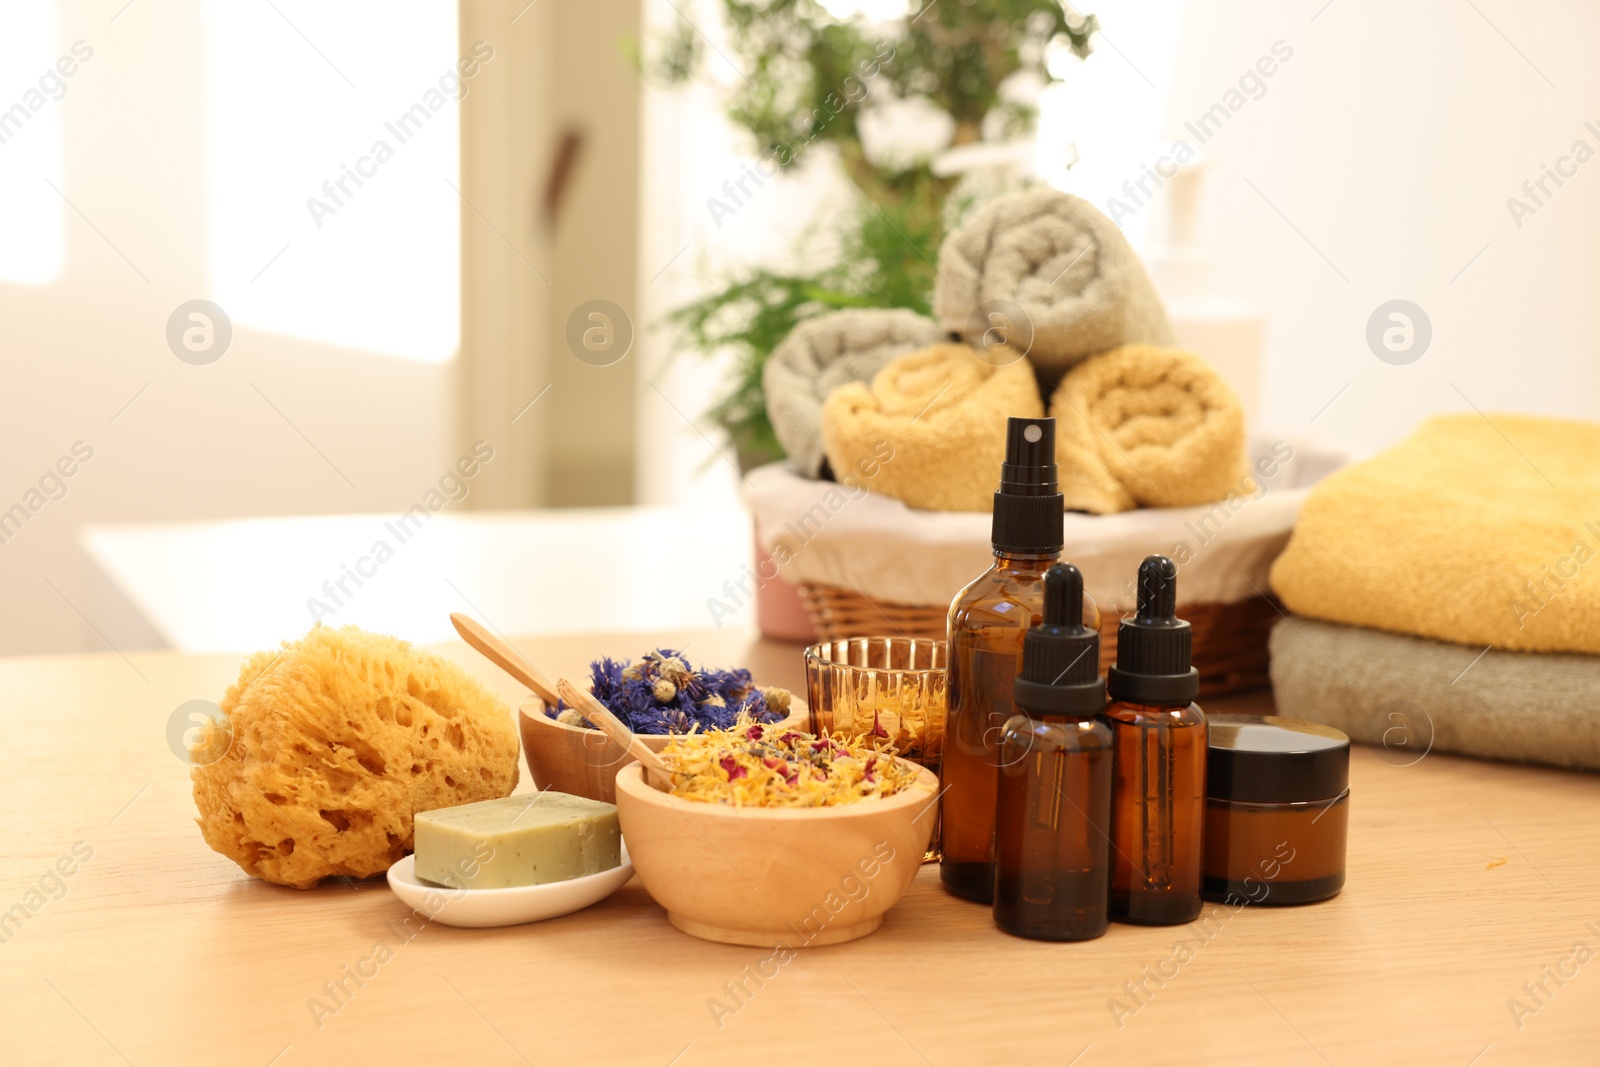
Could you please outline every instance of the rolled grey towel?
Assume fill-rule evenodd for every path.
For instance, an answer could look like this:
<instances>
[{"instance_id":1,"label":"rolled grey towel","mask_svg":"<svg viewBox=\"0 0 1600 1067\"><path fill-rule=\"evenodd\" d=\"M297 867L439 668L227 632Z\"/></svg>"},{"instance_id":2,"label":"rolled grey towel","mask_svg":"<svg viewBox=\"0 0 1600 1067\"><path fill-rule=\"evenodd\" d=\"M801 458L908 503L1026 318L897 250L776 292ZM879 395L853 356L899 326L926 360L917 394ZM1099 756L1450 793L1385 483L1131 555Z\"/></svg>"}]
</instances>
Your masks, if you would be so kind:
<instances>
[{"instance_id":1,"label":"rolled grey towel","mask_svg":"<svg viewBox=\"0 0 1600 1067\"><path fill-rule=\"evenodd\" d=\"M1091 203L1046 186L994 198L945 239L939 254L934 313L944 330L960 333L970 344L983 345L983 333L996 322L990 312L1009 313L1008 304L1020 309L1031 323L1032 340L1026 353L1047 385L1053 385L1071 366L1089 356L1127 344L1173 345L1173 334L1165 309L1141 261L1115 224ZM1021 347L1026 336L1025 327L1011 326L1013 347Z\"/></svg>"},{"instance_id":2,"label":"rolled grey towel","mask_svg":"<svg viewBox=\"0 0 1600 1067\"><path fill-rule=\"evenodd\" d=\"M767 412L777 437L796 469L808 477L817 478L824 459L821 428L823 402L835 387L853 381L869 381L891 359L937 342L942 336L937 323L906 309L846 309L823 314L801 322L774 350L763 369L763 383Z\"/></svg>"},{"instance_id":3,"label":"rolled grey towel","mask_svg":"<svg viewBox=\"0 0 1600 1067\"><path fill-rule=\"evenodd\" d=\"M1278 713L1336 726L1354 740L1383 747L1379 757L1396 766L1415 762L1431 751L1593 770L1600 769L1600 711L1594 704L1600 690L1600 656L1490 650L1295 617L1279 621L1270 637L1271 676Z\"/></svg>"}]
</instances>

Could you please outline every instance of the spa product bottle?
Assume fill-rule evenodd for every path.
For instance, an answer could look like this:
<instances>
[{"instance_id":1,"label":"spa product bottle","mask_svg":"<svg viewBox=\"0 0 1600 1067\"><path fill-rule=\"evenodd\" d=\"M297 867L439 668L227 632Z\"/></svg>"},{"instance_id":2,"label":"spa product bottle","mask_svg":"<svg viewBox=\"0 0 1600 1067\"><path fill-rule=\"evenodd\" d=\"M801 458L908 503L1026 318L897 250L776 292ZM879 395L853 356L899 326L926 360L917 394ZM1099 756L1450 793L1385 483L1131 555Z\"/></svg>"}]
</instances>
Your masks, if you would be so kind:
<instances>
[{"instance_id":1,"label":"spa product bottle","mask_svg":"<svg viewBox=\"0 0 1600 1067\"><path fill-rule=\"evenodd\" d=\"M948 617L948 707L941 768L941 882L953 894L982 904L992 903L994 883L993 845L999 736L1013 712L1013 688L1026 631L1039 620L1043 599L1042 574L1059 556L1063 541L1063 499L1057 488L1054 419L1012 418L1008 420L1006 457L993 507L992 536L995 564L954 597Z\"/></svg>"},{"instance_id":2,"label":"spa product bottle","mask_svg":"<svg viewBox=\"0 0 1600 1067\"><path fill-rule=\"evenodd\" d=\"M1043 620L1025 636L1021 672L1015 683L1016 714L1005 724L1001 741L996 814L996 874L993 915L998 928L1017 936L1046 941L1088 940L1103 935L1108 927L1109 840L1113 754L1111 729L1101 716L1106 704L1105 683L1099 675L1099 631L1082 625L1083 581L1076 566L1059 563L1046 571Z\"/></svg>"},{"instance_id":3,"label":"spa product bottle","mask_svg":"<svg viewBox=\"0 0 1600 1067\"><path fill-rule=\"evenodd\" d=\"M1113 702L1106 712L1113 736L1115 759L1113 791L1110 913L1113 921L1162 926L1190 921L1200 915L1207 736L1206 717L1193 701L1198 692L1199 674L1191 665L1191 629L1175 615L1177 567L1167 556L1148 556L1139 567L1136 617L1123 619L1119 627L1116 665L1109 670L1108 689Z\"/></svg>"}]
</instances>

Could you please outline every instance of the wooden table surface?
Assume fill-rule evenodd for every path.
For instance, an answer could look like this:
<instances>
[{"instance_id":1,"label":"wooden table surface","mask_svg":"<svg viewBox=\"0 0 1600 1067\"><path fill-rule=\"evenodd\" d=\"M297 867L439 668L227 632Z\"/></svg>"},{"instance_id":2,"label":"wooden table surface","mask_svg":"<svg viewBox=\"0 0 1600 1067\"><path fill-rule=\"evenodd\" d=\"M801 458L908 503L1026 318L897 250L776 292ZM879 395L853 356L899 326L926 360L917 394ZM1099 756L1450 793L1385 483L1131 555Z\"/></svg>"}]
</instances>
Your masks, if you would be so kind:
<instances>
[{"instance_id":1,"label":"wooden table surface","mask_svg":"<svg viewBox=\"0 0 1600 1067\"><path fill-rule=\"evenodd\" d=\"M636 880L592 909L543 923L489 931L429 926L407 941L396 930L407 911L379 879L300 892L254 881L204 845L195 826L187 767L167 748L166 721L182 702L217 698L237 671L238 657L152 653L1 661L0 909L9 909L0 944L0 1061L83 1065L400 1063L694 1065L723 1063L1004 1064L1435 1064L1600 1063L1600 874L1600 778L1451 758L1358 748L1353 755L1348 888L1334 901L1297 909L1244 908L1205 938L1194 928L1114 927L1099 941L1059 946L1013 939L994 930L987 910L946 896L929 866L874 936L842 946L804 950L738 1002L727 991L769 953L703 942L675 931ZM748 663L760 678L800 686L799 650L729 631L661 637L712 663ZM578 672L591 655L642 652L639 636L541 638L519 642L548 672ZM382 946L385 963L319 1024L309 1003ZM511 701L521 693L463 645L439 645ZM1214 704L1260 708L1263 695ZM739 1010L715 1017L713 999ZM1150 991L1131 999L1125 982Z\"/></svg>"}]
</instances>

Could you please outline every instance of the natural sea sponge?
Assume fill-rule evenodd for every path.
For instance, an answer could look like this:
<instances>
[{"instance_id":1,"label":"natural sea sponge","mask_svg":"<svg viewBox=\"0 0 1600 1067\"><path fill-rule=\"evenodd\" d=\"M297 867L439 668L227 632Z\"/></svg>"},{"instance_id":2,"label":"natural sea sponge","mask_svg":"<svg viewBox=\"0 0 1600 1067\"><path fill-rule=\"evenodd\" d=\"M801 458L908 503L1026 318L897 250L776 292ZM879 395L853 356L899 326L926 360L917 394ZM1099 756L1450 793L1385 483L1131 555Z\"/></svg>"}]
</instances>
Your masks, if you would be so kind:
<instances>
[{"instance_id":1,"label":"natural sea sponge","mask_svg":"<svg viewBox=\"0 0 1600 1067\"><path fill-rule=\"evenodd\" d=\"M251 874L277 884L307 888L331 874L359 878L382 872L413 849L413 816L418 812L510 795L517 783L518 742L508 708L457 665L395 638L348 627L333 629L317 626L302 639L250 657L220 704L228 723L206 727L191 751L197 753L220 747L218 733L233 732L225 757L192 770L199 825L206 843Z\"/></svg>"}]
</instances>

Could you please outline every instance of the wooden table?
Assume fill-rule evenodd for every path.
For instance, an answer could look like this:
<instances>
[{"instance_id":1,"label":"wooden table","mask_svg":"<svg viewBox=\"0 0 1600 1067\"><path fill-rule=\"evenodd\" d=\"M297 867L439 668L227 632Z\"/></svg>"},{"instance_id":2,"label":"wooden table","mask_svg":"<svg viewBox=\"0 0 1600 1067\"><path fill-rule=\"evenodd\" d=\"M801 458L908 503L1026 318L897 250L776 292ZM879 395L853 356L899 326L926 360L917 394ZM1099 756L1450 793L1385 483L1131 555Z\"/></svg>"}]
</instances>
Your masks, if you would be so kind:
<instances>
[{"instance_id":1,"label":"wooden table","mask_svg":"<svg viewBox=\"0 0 1600 1067\"><path fill-rule=\"evenodd\" d=\"M228 1065L390 1063L695 1065L720 1063L979 1064L1421 1064L1594 1063L1600 1060L1600 962L1568 963L1578 942L1600 952L1600 781L1591 776L1430 756L1409 767L1379 749L1354 752L1349 883L1341 897L1315 907L1240 910L1207 941L1192 928L1113 927L1105 938L1073 946L1030 943L997 933L986 910L945 896L929 866L874 936L843 946L806 950L738 1001L728 991L768 953L703 942L675 931L636 880L591 910L539 924L483 932L430 926L407 942L395 930L407 911L379 880L300 892L253 881L204 845L194 825L187 769L168 749L164 728L173 709L191 698L217 698L237 671L238 657L141 653L0 662L0 707L8 728L0 758L0 907L13 909L0 952L0 1061L11 1063ZM712 662L746 662L764 679L799 686L799 650L729 631L661 636ZM592 654L641 652L639 637L529 639L521 644L550 672L577 672ZM319 1027L308 1004L383 943L393 955ZM512 701L519 690L462 645L439 646ZM1194 953L1169 979L1147 977L1173 955L1181 941ZM712 1000L739 1010L714 1022ZM1514 1022L1510 997L1535 1010ZM1545 981L1542 1006L1523 986ZM1263 696L1222 703L1262 708ZM1565 968L1559 988L1543 968Z\"/></svg>"}]
</instances>

